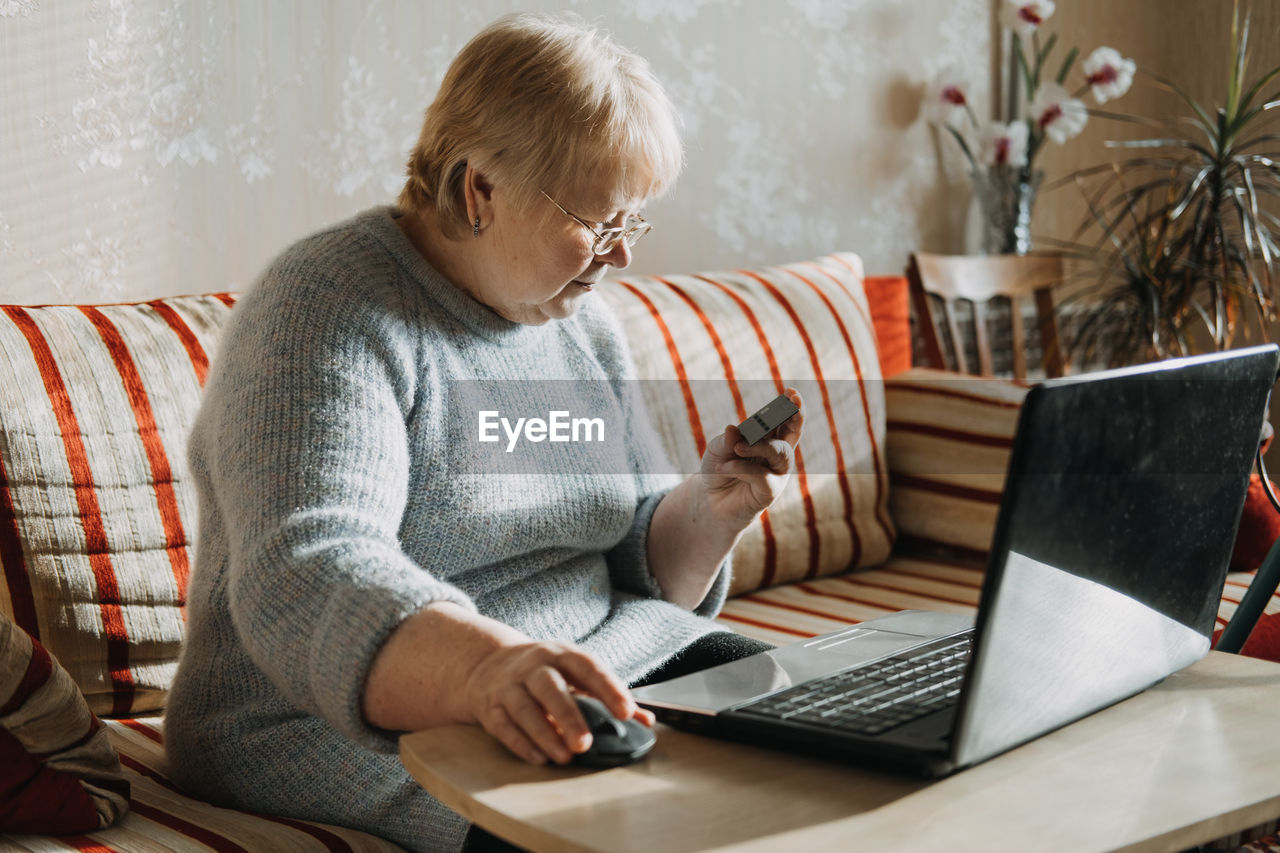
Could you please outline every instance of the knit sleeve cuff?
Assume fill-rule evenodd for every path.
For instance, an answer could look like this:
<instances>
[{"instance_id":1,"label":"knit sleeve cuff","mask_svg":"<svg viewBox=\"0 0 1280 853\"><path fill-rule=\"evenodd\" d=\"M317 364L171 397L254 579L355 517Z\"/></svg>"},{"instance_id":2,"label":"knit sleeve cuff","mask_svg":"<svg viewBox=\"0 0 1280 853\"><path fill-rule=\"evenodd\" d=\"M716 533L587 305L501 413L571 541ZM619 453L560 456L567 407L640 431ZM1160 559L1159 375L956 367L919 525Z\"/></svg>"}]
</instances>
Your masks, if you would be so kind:
<instances>
[{"instance_id":1,"label":"knit sleeve cuff","mask_svg":"<svg viewBox=\"0 0 1280 853\"><path fill-rule=\"evenodd\" d=\"M369 749L390 753L396 752L398 733L370 725L363 715L363 694L373 660L389 637L404 621L432 603L450 601L474 613L476 608L471 599L455 587L425 575L405 589L387 585L354 589L347 587L334 591L317 615L312 632L311 651L306 660L315 710L347 738Z\"/></svg>"},{"instance_id":2,"label":"knit sleeve cuff","mask_svg":"<svg viewBox=\"0 0 1280 853\"><path fill-rule=\"evenodd\" d=\"M668 488L649 495L639 505L630 531L607 555L612 580L618 589L658 600L664 600L664 593L652 572L647 549L648 534L653 515L658 505L669 492ZM721 565L707 595L693 611L702 616L714 616L720 611L727 597L731 572L731 557L727 557Z\"/></svg>"}]
</instances>

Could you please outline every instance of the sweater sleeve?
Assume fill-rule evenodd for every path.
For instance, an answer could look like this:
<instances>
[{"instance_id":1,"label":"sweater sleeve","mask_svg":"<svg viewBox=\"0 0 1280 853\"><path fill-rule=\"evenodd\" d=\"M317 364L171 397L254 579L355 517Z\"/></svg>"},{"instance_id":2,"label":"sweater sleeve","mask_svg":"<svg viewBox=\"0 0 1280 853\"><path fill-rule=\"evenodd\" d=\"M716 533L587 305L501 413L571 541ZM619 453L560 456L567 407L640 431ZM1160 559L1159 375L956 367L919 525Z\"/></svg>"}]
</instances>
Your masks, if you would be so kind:
<instances>
[{"instance_id":1,"label":"sweater sleeve","mask_svg":"<svg viewBox=\"0 0 1280 853\"><path fill-rule=\"evenodd\" d=\"M607 555L611 577L617 589L661 600L664 595L651 570L647 547L649 529L657 506L670 490L680 481L649 415L622 328L604 301L598 299L599 305L584 313L596 353L613 383L626 422L630 427L628 450L638 486L639 498L632 527L624 538ZM694 611L700 616L715 617L726 600L731 578L732 556L724 560L708 593Z\"/></svg>"},{"instance_id":2,"label":"sweater sleeve","mask_svg":"<svg viewBox=\"0 0 1280 853\"><path fill-rule=\"evenodd\" d=\"M394 294L380 296L372 285L344 281L341 272L276 266L242 303L227 337L193 437L193 469L200 458L228 540L227 598L237 634L252 661L301 710L323 717L349 737L372 748L388 748L386 736L364 723L361 711L362 692L371 662L384 640L401 621L434 601L451 601L473 610L471 599L404 555L397 537L406 502L410 457L404 419L411 406L430 405L430 388L415 364L417 342L407 333Z\"/></svg>"}]
</instances>

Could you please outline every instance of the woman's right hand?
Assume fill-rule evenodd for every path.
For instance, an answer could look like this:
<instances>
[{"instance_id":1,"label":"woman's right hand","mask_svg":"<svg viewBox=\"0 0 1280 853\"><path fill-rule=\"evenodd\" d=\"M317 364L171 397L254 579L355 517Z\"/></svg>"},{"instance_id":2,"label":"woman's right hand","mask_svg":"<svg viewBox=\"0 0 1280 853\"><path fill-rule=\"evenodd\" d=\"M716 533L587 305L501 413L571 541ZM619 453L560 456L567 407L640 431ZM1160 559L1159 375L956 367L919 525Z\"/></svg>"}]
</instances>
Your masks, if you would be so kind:
<instances>
[{"instance_id":1,"label":"woman's right hand","mask_svg":"<svg viewBox=\"0 0 1280 853\"><path fill-rule=\"evenodd\" d=\"M653 725L653 714L637 706L621 681L602 662L581 649L568 643L528 641L503 645L486 655L470 673L465 687L467 708L481 726L518 756L531 763L542 764L549 760L562 765L591 745L588 727L573 697L574 691L590 694L601 700L614 716L621 719L635 718L647 725Z\"/></svg>"},{"instance_id":2,"label":"woman's right hand","mask_svg":"<svg viewBox=\"0 0 1280 853\"><path fill-rule=\"evenodd\" d=\"M573 698L574 691L596 696L618 719L635 719L652 726L653 714L636 706L624 683L594 656L569 643L535 641L507 625L447 601L433 603L403 621L390 635L373 659L362 697L363 715L371 725L393 731L411 731L455 723L477 723L517 755L531 763L566 762L590 746L587 726Z\"/></svg>"}]
</instances>

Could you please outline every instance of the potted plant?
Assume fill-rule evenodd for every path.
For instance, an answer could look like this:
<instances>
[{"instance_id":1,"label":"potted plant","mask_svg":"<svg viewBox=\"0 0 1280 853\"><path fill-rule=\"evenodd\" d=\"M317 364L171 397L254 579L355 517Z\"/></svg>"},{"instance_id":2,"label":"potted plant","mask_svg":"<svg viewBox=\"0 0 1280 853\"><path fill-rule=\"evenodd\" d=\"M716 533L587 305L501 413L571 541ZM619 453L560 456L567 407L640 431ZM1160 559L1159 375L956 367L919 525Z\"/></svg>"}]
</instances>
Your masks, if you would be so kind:
<instances>
[{"instance_id":1,"label":"potted plant","mask_svg":"<svg viewBox=\"0 0 1280 853\"><path fill-rule=\"evenodd\" d=\"M1087 283L1063 303L1067 345L1077 366L1115 366L1231 347L1249 320L1261 340L1268 340L1275 316L1274 289L1280 227L1280 133L1268 132L1280 106L1280 91L1273 91L1280 65L1249 80L1249 21L1241 21L1237 2L1232 21L1232 61L1220 105L1207 110L1174 81L1140 69L1155 85L1175 94L1188 113L1175 121L1159 121L1134 116L1103 114L1110 118L1159 129L1149 138L1107 144L1131 153L1118 161L1079 171L1070 178L1082 189L1088 210L1087 220L1070 240L1057 243L1079 268L1073 280ZM1082 244L1082 235L1091 229L1096 237Z\"/></svg>"}]
</instances>

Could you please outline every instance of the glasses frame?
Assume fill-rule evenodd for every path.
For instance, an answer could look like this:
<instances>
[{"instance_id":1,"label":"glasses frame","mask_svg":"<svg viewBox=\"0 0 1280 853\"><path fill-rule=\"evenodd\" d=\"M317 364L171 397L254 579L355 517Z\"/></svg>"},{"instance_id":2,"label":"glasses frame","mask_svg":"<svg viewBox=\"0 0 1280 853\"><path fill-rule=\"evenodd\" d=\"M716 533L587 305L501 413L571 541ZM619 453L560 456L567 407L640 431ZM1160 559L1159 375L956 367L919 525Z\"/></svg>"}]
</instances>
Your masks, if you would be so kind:
<instances>
[{"instance_id":1,"label":"glasses frame","mask_svg":"<svg viewBox=\"0 0 1280 853\"><path fill-rule=\"evenodd\" d=\"M631 215L621 225L598 231L589 223L567 209L544 191L539 191L563 213L571 218L588 230L595 238L592 247L593 255L605 255L612 251L619 242L625 241L628 247L632 247L646 234L652 229L652 225L636 213Z\"/></svg>"}]
</instances>

